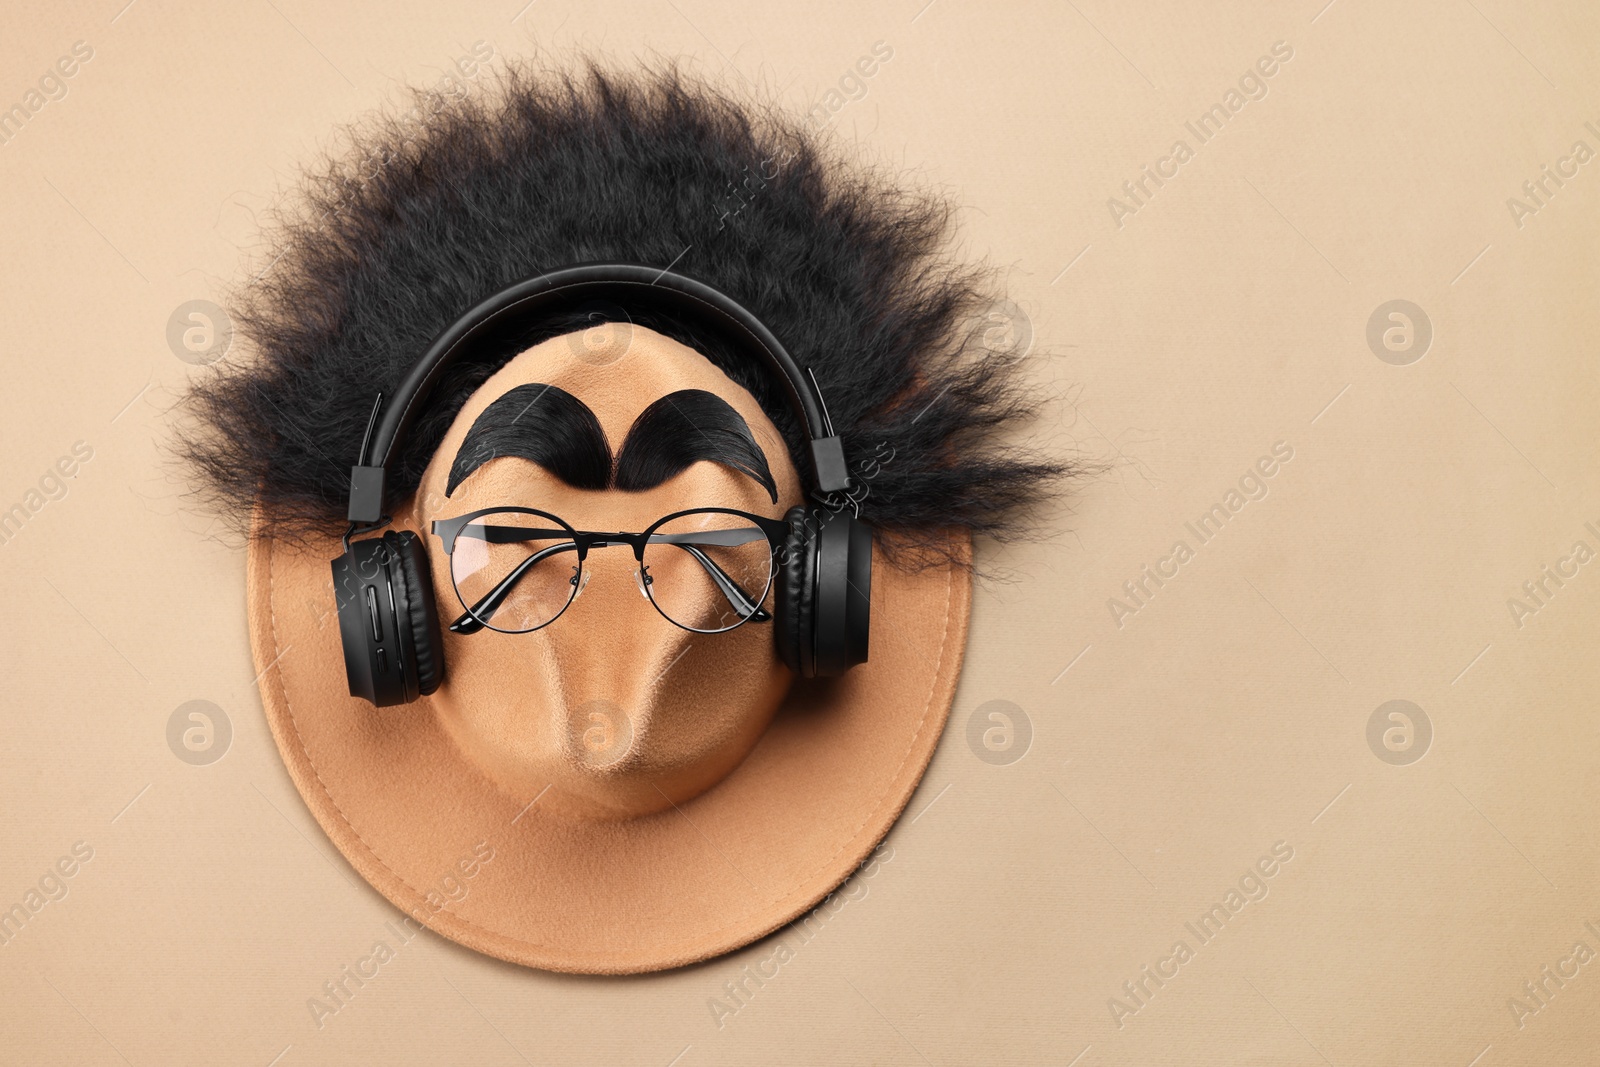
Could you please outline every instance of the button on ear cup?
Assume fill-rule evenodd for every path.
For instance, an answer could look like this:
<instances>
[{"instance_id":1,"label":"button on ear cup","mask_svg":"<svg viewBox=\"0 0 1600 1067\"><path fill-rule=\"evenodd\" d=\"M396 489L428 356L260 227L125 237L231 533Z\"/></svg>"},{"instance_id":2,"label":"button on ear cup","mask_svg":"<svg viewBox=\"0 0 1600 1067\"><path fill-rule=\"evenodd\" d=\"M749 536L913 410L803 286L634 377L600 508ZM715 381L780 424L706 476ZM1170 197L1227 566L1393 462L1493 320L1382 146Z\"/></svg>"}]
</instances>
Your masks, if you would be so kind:
<instances>
[{"instance_id":1,"label":"button on ear cup","mask_svg":"<svg viewBox=\"0 0 1600 1067\"><path fill-rule=\"evenodd\" d=\"M811 538L811 515L805 507L790 508L785 518L791 527L782 552L782 570L778 577L775 610L777 624L774 629L778 652L783 662L800 677L810 677L812 660L811 641L811 605L814 576L814 553Z\"/></svg>"},{"instance_id":2,"label":"button on ear cup","mask_svg":"<svg viewBox=\"0 0 1600 1067\"><path fill-rule=\"evenodd\" d=\"M382 541L388 546L392 565L405 590L402 596L397 588L397 625L405 628L404 639L407 644L406 682L410 683L414 673L416 694L426 695L436 691L443 678L442 644L431 576L431 568L423 542L412 531L388 531Z\"/></svg>"}]
</instances>

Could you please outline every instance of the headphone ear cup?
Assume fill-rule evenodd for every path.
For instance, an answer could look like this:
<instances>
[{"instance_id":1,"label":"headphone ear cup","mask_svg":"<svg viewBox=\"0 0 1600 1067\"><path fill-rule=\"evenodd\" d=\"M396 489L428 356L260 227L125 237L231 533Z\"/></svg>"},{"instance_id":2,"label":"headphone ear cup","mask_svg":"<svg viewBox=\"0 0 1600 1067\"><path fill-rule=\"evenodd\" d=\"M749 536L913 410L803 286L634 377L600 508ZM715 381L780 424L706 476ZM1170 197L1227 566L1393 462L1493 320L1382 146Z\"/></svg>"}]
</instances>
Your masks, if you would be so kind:
<instances>
[{"instance_id":1,"label":"headphone ear cup","mask_svg":"<svg viewBox=\"0 0 1600 1067\"><path fill-rule=\"evenodd\" d=\"M330 563L349 693L379 707L402 705L436 689L442 677L441 643L428 562L421 541L409 531L391 531L382 537L351 542L346 552Z\"/></svg>"},{"instance_id":2,"label":"headphone ear cup","mask_svg":"<svg viewBox=\"0 0 1600 1067\"><path fill-rule=\"evenodd\" d=\"M815 554L811 534L811 514L806 508L798 506L790 509L785 518L791 527L782 552L782 570L778 578L775 608L776 621L775 634L777 649L783 662L799 677L813 677L812 620L811 615Z\"/></svg>"},{"instance_id":3,"label":"headphone ear cup","mask_svg":"<svg viewBox=\"0 0 1600 1067\"><path fill-rule=\"evenodd\" d=\"M351 542L344 553L330 563L349 693L380 707L405 702L405 686L393 606L394 592L388 562L391 551L382 539L374 538Z\"/></svg>"},{"instance_id":4,"label":"headphone ear cup","mask_svg":"<svg viewBox=\"0 0 1600 1067\"><path fill-rule=\"evenodd\" d=\"M383 537L391 552L391 565L397 573L396 592L397 625L403 641L409 644L405 658L408 699L416 699L414 695L427 695L437 690L443 678L442 642L431 576L431 567L423 541L412 531L389 531Z\"/></svg>"},{"instance_id":5,"label":"headphone ear cup","mask_svg":"<svg viewBox=\"0 0 1600 1067\"><path fill-rule=\"evenodd\" d=\"M817 531L812 541L814 579L810 612L812 631L811 642L813 674L836 676L867 660L869 649L873 536L871 528L847 511L817 515L812 522Z\"/></svg>"}]
</instances>

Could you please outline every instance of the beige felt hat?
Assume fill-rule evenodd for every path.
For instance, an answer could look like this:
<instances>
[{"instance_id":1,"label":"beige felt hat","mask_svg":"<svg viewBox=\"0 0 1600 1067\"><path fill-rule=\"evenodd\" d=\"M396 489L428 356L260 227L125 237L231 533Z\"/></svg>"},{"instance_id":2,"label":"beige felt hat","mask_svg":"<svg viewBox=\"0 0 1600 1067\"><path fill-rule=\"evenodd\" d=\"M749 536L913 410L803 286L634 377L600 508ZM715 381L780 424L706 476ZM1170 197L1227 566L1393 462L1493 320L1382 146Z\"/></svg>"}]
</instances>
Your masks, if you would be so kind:
<instances>
[{"instance_id":1,"label":"beige felt hat","mask_svg":"<svg viewBox=\"0 0 1600 1067\"><path fill-rule=\"evenodd\" d=\"M863 862L901 813L931 757L948 714L964 650L971 595L970 574L956 565L908 573L874 556L870 660L837 679L796 683L775 653L770 626L751 622L723 634L697 634L672 626L641 599L620 557L597 560L583 593L554 624L530 634L444 633L445 678L440 690L409 705L378 708L348 695L329 570L341 530L319 543L253 538L247 573L250 629L266 715L292 780L330 839L367 881L409 916L465 946L508 961L556 971L617 974L660 970L717 956L772 932L811 909ZM726 506L778 517L802 499L799 478L777 431L751 396L695 351L647 329L612 325L544 341L514 358L474 393L457 416L397 526L424 534L430 521L504 502L542 508L589 529L643 530L655 518L686 507ZM699 462L652 490L575 490L532 462L509 455L490 460L446 494L449 465L477 414L512 387L537 382L556 385L586 402L614 443L649 403L677 389L713 391L743 416L768 458L780 495L776 505L754 480L710 462ZM439 539L425 535L436 599L447 622L457 601Z\"/></svg>"}]
</instances>

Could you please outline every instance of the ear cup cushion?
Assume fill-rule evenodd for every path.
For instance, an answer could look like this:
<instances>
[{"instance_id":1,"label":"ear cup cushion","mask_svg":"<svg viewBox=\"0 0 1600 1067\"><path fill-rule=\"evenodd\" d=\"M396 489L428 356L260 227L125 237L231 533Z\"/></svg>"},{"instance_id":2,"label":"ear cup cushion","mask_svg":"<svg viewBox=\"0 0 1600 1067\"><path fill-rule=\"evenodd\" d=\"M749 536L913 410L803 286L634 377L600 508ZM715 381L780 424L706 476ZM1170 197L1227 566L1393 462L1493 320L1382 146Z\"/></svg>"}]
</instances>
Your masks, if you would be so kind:
<instances>
[{"instance_id":1,"label":"ear cup cushion","mask_svg":"<svg viewBox=\"0 0 1600 1067\"><path fill-rule=\"evenodd\" d=\"M813 555L808 509L798 506L790 509L785 518L791 528L783 548L776 603L776 635L779 654L784 663L799 676L806 677L811 657L809 650L802 654L802 649L811 637L811 605L813 581Z\"/></svg>"},{"instance_id":2,"label":"ear cup cushion","mask_svg":"<svg viewBox=\"0 0 1600 1067\"><path fill-rule=\"evenodd\" d=\"M431 569L423 542L412 531L390 531L383 536L389 546L396 569L404 585L408 610L398 624L409 629L411 659L415 669L419 695L426 695L436 691L443 678L442 644L431 576Z\"/></svg>"}]
</instances>

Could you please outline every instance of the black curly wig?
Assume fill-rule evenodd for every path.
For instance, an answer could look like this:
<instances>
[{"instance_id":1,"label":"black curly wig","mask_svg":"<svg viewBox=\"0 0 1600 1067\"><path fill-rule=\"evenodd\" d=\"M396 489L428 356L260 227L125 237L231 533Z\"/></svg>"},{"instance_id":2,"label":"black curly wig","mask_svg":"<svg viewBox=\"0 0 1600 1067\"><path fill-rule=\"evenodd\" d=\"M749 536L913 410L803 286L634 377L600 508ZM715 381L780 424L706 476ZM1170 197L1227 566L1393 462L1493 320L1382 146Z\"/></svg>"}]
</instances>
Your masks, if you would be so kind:
<instances>
[{"instance_id":1,"label":"black curly wig","mask_svg":"<svg viewBox=\"0 0 1600 1067\"><path fill-rule=\"evenodd\" d=\"M348 483L375 394L391 391L438 334L468 308L515 281L586 260L667 265L724 291L754 311L818 379L849 458L872 458L860 514L881 532L891 560L928 561L952 527L1000 537L1017 532L1027 510L1073 469L1068 462L1003 445L998 433L1035 410L1016 375L1016 357L983 347L981 315L994 303L986 271L947 259L951 204L830 155L818 133L770 106L747 104L667 66L660 70L548 72L513 63L492 84L453 98L427 93L408 119L383 118L354 132L355 150L310 177L277 234L272 264L236 297L234 312L255 358L222 365L192 386L189 402L197 423L180 435L180 451L198 470L215 501L247 527L259 504L258 534L293 537L342 529ZM409 496L461 405L486 378L527 345L583 326L571 315L540 321L453 364L404 443L387 480L392 503ZM697 348L755 397L784 435L797 467L807 468L804 437L779 388L758 363L672 319L634 316L634 321Z\"/></svg>"}]
</instances>

